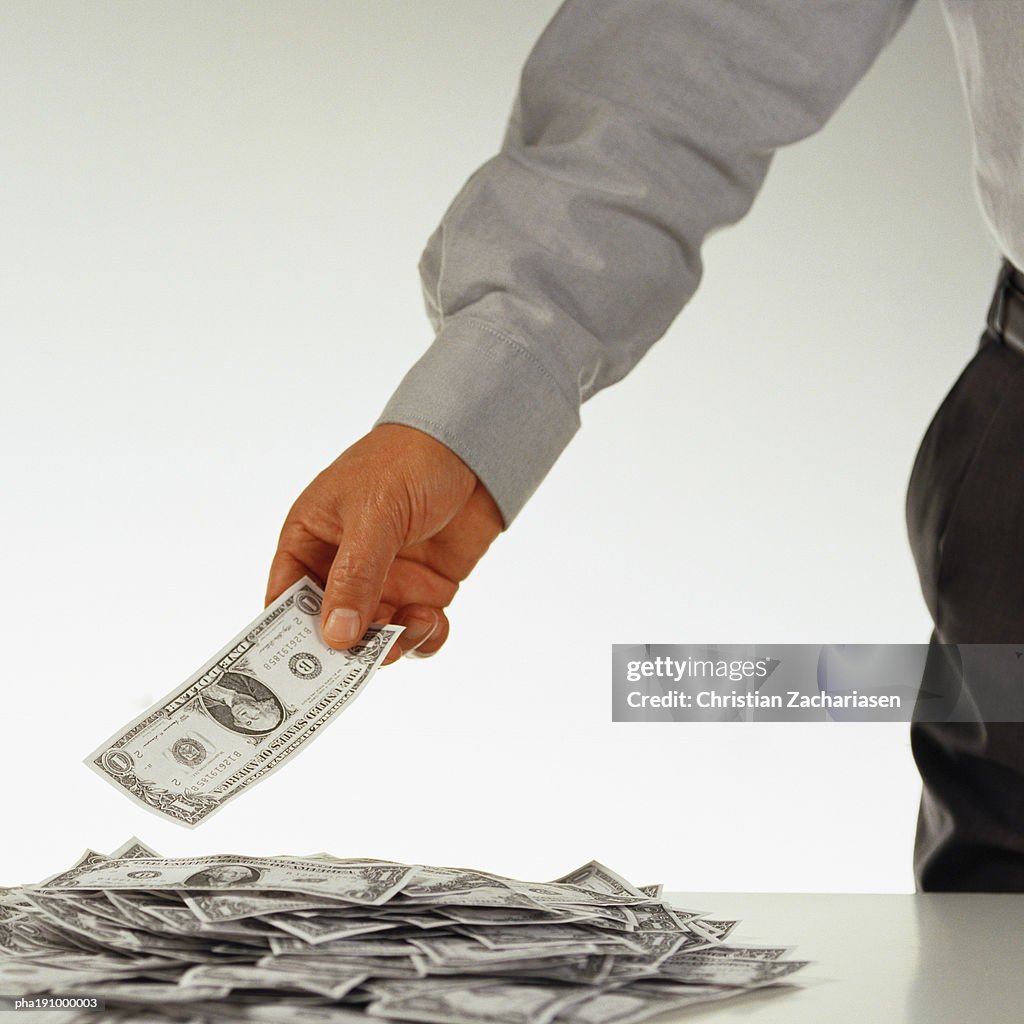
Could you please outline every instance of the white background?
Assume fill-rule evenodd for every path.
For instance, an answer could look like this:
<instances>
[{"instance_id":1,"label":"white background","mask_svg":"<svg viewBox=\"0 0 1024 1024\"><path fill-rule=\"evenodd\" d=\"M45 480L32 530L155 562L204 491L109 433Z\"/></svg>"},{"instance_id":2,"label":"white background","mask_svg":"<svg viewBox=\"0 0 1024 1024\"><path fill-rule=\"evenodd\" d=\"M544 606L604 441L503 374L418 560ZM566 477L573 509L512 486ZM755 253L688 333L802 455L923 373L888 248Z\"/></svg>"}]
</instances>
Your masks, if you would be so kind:
<instances>
[{"instance_id":1,"label":"white background","mask_svg":"<svg viewBox=\"0 0 1024 1024\"><path fill-rule=\"evenodd\" d=\"M688 890L907 891L918 787L904 726L610 724L611 642L926 642L930 626L904 536L903 492L915 450L935 407L975 348L998 262L971 192L969 129L939 5L925 1L822 133L779 155L750 216L707 244L705 283L677 323L628 380L586 405L583 429L539 492L456 598L451 643L435 660L385 670L356 705L291 765L193 833L140 810L80 765L85 753L190 673L258 612L280 521L307 480L370 426L402 373L430 341L415 265L426 238L468 174L497 149L523 60L555 7L554 0L425 2L6 2L0 8L0 335L2 339L3 735L0 882L33 881L69 864L86 845L108 850L134 832L165 854L315 851L478 866L527 877L552 877L595 855L635 880Z\"/></svg>"}]
</instances>

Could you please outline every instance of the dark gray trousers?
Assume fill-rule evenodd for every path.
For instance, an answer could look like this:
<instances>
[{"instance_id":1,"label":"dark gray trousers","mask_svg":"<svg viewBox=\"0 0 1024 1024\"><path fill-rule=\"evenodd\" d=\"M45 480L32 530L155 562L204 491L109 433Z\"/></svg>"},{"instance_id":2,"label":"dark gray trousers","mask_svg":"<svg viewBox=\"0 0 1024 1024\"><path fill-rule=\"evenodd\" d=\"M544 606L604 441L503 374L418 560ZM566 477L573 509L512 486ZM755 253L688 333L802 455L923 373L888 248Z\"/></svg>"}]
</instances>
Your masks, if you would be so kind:
<instances>
[{"instance_id":1,"label":"dark gray trousers","mask_svg":"<svg viewBox=\"0 0 1024 1024\"><path fill-rule=\"evenodd\" d=\"M923 689L948 684L948 679L929 681L929 674L950 673L950 662L941 656L939 644L1024 644L1024 355L1004 343L993 330L995 299L979 347L937 410L919 447L908 485L906 508L908 532L923 592L934 623ZM1024 722L912 723L912 749L924 783L915 849L915 877L921 890L1024 891ZM998 682L1009 687L1021 687L1019 674Z\"/></svg>"}]
</instances>

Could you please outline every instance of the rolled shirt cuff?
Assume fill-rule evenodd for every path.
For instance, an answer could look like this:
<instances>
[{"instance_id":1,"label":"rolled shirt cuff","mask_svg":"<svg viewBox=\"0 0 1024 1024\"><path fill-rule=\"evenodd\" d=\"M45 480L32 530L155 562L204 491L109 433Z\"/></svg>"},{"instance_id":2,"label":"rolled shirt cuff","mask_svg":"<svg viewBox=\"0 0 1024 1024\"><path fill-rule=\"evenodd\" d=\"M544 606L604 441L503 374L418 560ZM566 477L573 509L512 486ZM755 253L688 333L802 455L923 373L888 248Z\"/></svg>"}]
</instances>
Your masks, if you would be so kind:
<instances>
[{"instance_id":1,"label":"rolled shirt cuff","mask_svg":"<svg viewBox=\"0 0 1024 1024\"><path fill-rule=\"evenodd\" d=\"M567 395L550 372L526 346L485 322L464 315L446 322L433 343L403 378L376 423L400 423L419 429L449 447L469 466L492 495L508 528L580 426L579 397Z\"/></svg>"}]
</instances>

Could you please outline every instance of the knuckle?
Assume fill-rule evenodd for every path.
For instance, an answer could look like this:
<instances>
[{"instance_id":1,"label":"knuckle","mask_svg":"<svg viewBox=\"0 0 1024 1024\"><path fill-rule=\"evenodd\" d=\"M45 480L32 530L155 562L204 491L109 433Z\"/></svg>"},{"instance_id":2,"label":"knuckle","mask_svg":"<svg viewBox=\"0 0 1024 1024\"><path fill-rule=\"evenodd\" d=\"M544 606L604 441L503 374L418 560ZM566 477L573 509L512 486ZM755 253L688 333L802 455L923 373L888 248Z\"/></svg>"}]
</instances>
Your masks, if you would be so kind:
<instances>
[{"instance_id":1,"label":"knuckle","mask_svg":"<svg viewBox=\"0 0 1024 1024\"><path fill-rule=\"evenodd\" d=\"M329 583L329 589L336 590L350 590L354 587L364 588L377 583L380 578L379 568L373 560L358 556L349 556L336 561L331 571Z\"/></svg>"}]
</instances>

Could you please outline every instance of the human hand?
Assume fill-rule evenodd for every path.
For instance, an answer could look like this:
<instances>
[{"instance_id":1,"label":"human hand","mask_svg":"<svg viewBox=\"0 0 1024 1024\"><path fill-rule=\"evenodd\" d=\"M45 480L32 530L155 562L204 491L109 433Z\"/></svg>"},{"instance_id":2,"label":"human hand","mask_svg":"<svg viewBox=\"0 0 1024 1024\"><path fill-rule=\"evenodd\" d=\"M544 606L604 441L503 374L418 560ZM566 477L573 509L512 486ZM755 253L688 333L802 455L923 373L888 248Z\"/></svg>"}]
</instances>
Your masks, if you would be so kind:
<instances>
[{"instance_id":1,"label":"human hand","mask_svg":"<svg viewBox=\"0 0 1024 1024\"><path fill-rule=\"evenodd\" d=\"M325 639L334 649L345 650L361 638L372 621L390 622L407 627L383 663L388 665L406 652L424 656L435 653L447 639L450 625L444 611L459 587L505 524L496 504L477 477L449 448L419 430L399 424L383 424L374 428L320 473L297 499L286 517L270 572L265 603L269 604L305 574L317 580L325 589L321 623Z\"/></svg>"}]
</instances>

